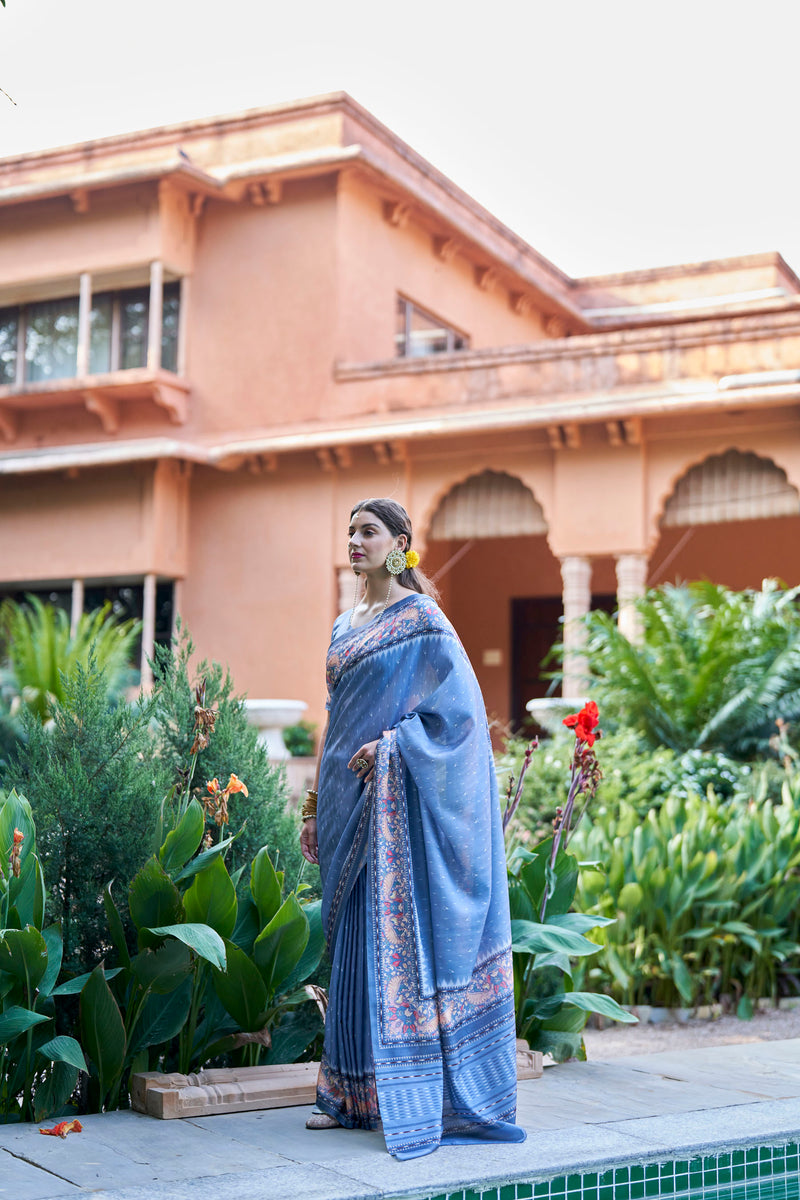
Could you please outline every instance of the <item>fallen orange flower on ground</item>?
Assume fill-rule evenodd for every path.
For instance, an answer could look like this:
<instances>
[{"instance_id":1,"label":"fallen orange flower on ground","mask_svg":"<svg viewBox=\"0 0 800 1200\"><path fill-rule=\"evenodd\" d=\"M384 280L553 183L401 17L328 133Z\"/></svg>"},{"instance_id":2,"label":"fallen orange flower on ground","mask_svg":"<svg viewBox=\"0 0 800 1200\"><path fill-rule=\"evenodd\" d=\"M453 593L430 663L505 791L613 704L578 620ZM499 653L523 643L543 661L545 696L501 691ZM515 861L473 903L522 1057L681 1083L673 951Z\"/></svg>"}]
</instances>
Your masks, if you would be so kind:
<instances>
[{"instance_id":1,"label":"fallen orange flower on ground","mask_svg":"<svg viewBox=\"0 0 800 1200\"><path fill-rule=\"evenodd\" d=\"M51 1129L40 1128L39 1132L44 1135L57 1136L65 1139L70 1132L82 1132L82 1126L79 1120L63 1121L58 1123Z\"/></svg>"}]
</instances>

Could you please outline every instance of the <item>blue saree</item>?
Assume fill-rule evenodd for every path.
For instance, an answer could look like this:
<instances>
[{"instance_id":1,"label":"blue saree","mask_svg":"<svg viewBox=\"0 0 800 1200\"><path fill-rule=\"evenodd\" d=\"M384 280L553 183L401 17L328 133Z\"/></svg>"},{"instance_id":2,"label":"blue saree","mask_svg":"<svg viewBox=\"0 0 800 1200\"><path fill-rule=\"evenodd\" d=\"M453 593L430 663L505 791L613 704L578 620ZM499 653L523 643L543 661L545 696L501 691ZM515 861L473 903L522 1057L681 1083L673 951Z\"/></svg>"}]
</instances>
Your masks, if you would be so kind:
<instances>
[{"instance_id":1,"label":"blue saree","mask_svg":"<svg viewBox=\"0 0 800 1200\"><path fill-rule=\"evenodd\" d=\"M487 722L477 680L452 626L432 599L417 594L402 599L368 624L351 630L347 612L336 620L327 659L330 718L320 769L317 827L323 890L323 919L333 968L317 1097L318 1106L346 1127L382 1128L388 1151L401 1160L429 1153L442 1144L524 1140L524 1131L514 1124L516 1104L515 1025L505 855ZM379 738L374 781L365 786L346 765L360 744Z\"/></svg>"}]
</instances>

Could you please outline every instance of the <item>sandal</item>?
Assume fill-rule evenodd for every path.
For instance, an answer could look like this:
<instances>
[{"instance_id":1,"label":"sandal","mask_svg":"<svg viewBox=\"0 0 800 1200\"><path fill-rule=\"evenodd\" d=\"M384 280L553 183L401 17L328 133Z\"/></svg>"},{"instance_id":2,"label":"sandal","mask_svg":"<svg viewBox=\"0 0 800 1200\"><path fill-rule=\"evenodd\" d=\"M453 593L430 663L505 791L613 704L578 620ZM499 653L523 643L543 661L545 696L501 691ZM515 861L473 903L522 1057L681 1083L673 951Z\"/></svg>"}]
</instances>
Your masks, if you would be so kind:
<instances>
[{"instance_id":1,"label":"sandal","mask_svg":"<svg viewBox=\"0 0 800 1200\"><path fill-rule=\"evenodd\" d=\"M337 1128L341 1127L338 1121L326 1113L322 1112L312 1112L306 1122L306 1128L314 1130L319 1129L324 1129Z\"/></svg>"}]
</instances>

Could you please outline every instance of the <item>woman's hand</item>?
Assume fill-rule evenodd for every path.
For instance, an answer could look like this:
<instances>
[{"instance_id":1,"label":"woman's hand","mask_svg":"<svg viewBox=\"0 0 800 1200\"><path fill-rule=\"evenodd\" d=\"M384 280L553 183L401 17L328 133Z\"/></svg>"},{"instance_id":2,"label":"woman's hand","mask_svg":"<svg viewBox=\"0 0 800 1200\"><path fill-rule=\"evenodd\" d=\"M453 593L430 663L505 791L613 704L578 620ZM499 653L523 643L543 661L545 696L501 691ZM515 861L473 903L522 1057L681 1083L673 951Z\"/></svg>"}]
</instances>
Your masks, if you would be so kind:
<instances>
[{"instance_id":1,"label":"woman's hand","mask_svg":"<svg viewBox=\"0 0 800 1200\"><path fill-rule=\"evenodd\" d=\"M357 776L365 782L370 782L374 775L376 749L379 739L363 744L356 752L348 763L348 768L353 771Z\"/></svg>"},{"instance_id":2,"label":"woman's hand","mask_svg":"<svg viewBox=\"0 0 800 1200\"><path fill-rule=\"evenodd\" d=\"M319 864L318 851L317 826L316 818L310 817L303 822L300 838L301 852L306 861L315 864Z\"/></svg>"}]
</instances>

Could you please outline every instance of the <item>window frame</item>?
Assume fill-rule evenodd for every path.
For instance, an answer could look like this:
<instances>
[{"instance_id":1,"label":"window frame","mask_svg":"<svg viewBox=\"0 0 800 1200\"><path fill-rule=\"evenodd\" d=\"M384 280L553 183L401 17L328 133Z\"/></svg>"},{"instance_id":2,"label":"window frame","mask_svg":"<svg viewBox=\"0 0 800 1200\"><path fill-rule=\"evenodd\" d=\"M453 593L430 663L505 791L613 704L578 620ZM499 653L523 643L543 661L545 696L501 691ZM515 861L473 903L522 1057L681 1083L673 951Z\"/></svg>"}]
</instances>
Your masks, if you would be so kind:
<instances>
[{"instance_id":1,"label":"window frame","mask_svg":"<svg viewBox=\"0 0 800 1200\"><path fill-rule=\"evenodd\" d=\"M399 331L395 331L395 357L403 358L426 357L446 353L456 353L470 348L470 336L402 293L396 293L397 316L403 306L403 318L402 349L399 340L401 336ZM447 343L444 349L430 351L426 354L409 354L412 331L411 327L412 315L414 311L446 333Z\"/></svg>"}]
</instances>

